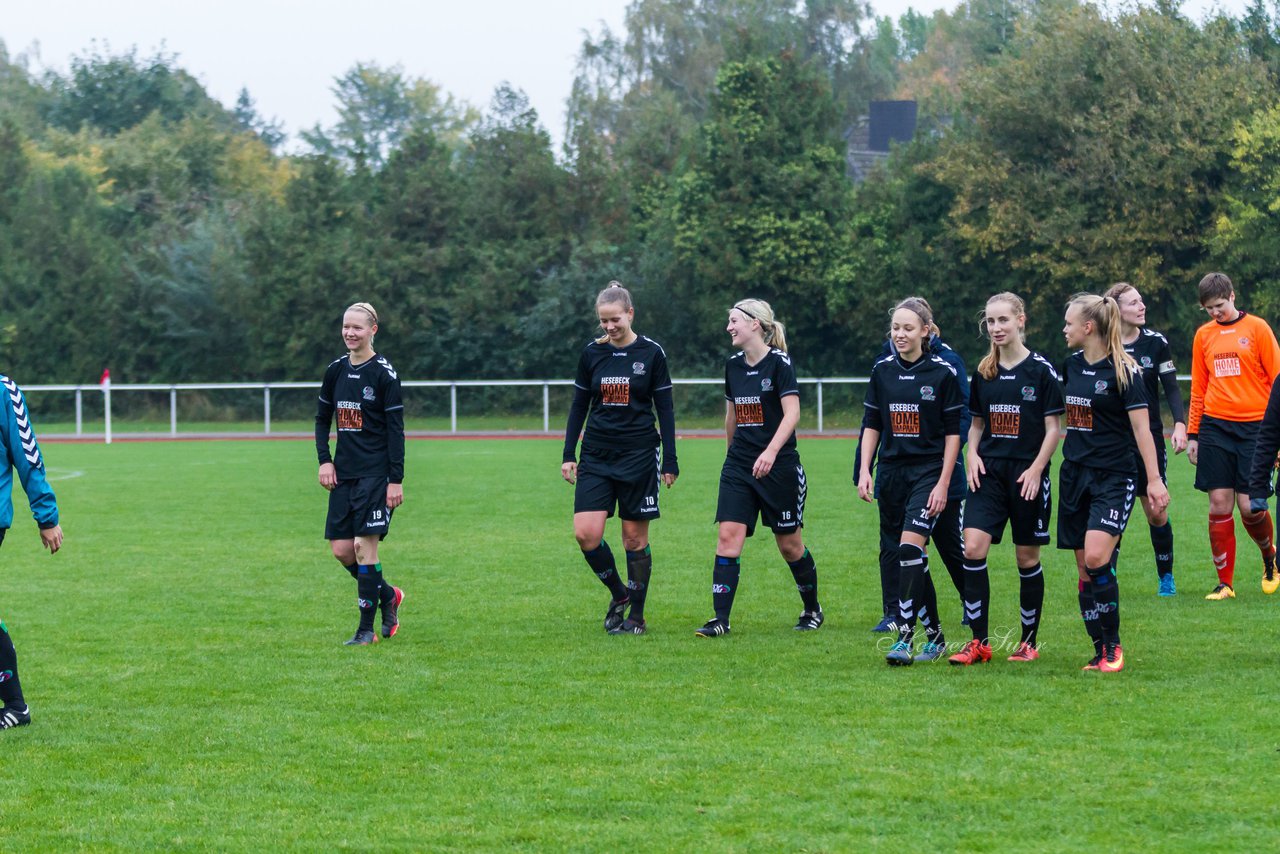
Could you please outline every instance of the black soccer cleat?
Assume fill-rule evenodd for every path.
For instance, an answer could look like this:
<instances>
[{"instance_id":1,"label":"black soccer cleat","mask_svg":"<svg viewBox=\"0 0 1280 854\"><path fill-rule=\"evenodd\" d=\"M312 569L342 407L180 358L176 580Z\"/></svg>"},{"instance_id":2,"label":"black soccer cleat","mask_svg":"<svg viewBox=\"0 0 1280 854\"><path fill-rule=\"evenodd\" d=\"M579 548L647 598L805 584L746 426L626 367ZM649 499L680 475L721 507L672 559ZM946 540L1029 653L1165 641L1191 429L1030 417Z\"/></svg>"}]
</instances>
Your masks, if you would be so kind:
<instances>
[{"instance_id":1,"label":"black soccer cleat","mask_svg":"<svg viewBox=\"0 0 1280 854\"><path fill-rule=\"evenodd\" d=\"M815 611L803 611L794 629L798 631L813 631L818 629L823 625L825 617L820 607Z\"/></svg>"},{"instance_id":2,"label":"black soccer cleat","mask_svg":"<svg viewBox=\"0 0 1280 854\"><path fill-rule=\"evenodd\" d=\"M375 632L371 630L357 630L352 638L344 642L344 645L371 645L378 642L379 638Z\"/></svg>"},{"instance_id":3,"label":"black soccer cleat","mask_svg":"<svg viewBox=\"0 0 1280 854\"><path fill-rule=\"evenodd\" d=\"M638 635L646 634L647 628L644 620L637 621L627 618L614 628L609 630L608 634L615 635L631 634Z\"/></svg>"},{"instance_id":4,"label":"black soccer cleat","mask_svg":"<svg viewBox=\"0 0 1280 854\"><path fill-rule=\"evenodd\" d=\"M381 631L382 637L388 639L394 637L399 628L398 610L404 598L404 592L399 588L393 587L393 597L391 601L382 605L382 618Z\"/></svg>"},{"instance_id":5,"label":"black soccer cleat","mask_svg":"<svg viewBox=\"0 0 1280 854\"><path fill-rule=\"evenodd\" d=\"M730 632L730 626L728 622L717 618L712 618L701 627L695 630L695 636L703 638L713 638L729 634Z\"/></svg>"},{"instance_id":6,"label":"black soccer cleat","mask_svg":"<svg viewBox=\"0 0 1280 854\"><path fill-rule=\"evenodd\" d=\"M603 625L606 632L611 632L623 623L624 613L630 602L629 597L623 597L623 598L611 601L605 616Z\"/></svg>"},{"instance_id":7,"label":"black soccer cleat","mask_svg":"<svg viewBox=\"0 0 1280 854\"><path fill-rule=\"evenodd\" d=\"M25 705L19 709L17 706L6 706L0 710L0 729L5 729L28 725L31 723L30 707Z\"/></svg>"}]
</instances>

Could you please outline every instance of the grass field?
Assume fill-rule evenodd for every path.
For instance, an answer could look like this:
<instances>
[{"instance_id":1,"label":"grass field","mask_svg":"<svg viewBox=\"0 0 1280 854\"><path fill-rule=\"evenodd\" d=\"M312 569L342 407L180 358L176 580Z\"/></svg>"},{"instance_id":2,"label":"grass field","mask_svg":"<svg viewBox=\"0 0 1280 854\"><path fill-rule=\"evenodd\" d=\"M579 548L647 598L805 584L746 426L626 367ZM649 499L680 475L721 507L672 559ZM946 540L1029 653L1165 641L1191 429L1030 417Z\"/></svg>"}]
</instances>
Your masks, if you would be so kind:
<instances>
[{"instance_id":1,"label":"grass field","mask_svg":"<svg viewBox=\"0 0 1280 854\"><path fill-rule=\"evenodd\" d=\"M406 498L382 554L388 578L408 591L398 637L366 649L341 646L355 627L354 585L320 538L325 503L306 440L45 445L67 535L64 553L47 557L23 504L0 556L0 613L15 638L34 725L0 734L0 850L561 850L750 851L1263 850L1276 846L1275 784L1280 738L1270 726L1280 688L1274 659L1280 600L1260 594L1256 551L1241 532L1237 601L1203 602L1213 580L1205 533L1206 503L1181 456L1171 464L1180 595L1159 600L1143 520L1134 520L1120 573L1127 671L1111 676L1078 671L1091 652L1075 603L1074 568L1066 553L1047 551L1048 600L1038 663L889 669L871 626L879 616L875 509L855 499L849 440L801 440L810 486L806 538L818 562L827 626L811 635L792 631L800 600L770 537L748 542L731 638L697 641L691 631L709 616L714 494L723 441L683 440L681 476L652 531L655 561L647 637L607 637L600 628L607 594L583 563L571 536L571 488L559 480L559 441L410 441ZM1008 544L993 552L993 631L1017 625L1016 577ZM938 568L944 626L960 642L959 600ZM615 522L608 537L621 555Z\"/></svg>"}]
</instances>

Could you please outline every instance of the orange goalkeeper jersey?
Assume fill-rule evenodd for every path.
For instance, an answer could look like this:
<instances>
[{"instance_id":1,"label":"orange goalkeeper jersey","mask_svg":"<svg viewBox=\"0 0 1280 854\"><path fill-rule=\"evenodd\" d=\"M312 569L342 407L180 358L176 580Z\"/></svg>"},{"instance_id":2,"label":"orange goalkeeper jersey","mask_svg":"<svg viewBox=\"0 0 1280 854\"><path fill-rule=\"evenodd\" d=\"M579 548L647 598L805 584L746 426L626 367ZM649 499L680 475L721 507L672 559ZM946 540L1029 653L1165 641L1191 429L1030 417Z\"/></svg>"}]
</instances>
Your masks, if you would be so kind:
<instances>
[{"instance_id":1,"label":"orange goalkeeper jersey","mask_svg":"<svg viewBox=\"0 0 1280 854\"><path fill-rule=\"evenodd\" d=\"M1198 329L1193 342L1191 394L1187 433L1198 434L1202 416L1234 422L1260 421L1264 414L1273 382L1280 370L1280 346L1271 328L1262 318L1244 312L1231 323L1207 322Z\"/></svg>"}]
</instances>

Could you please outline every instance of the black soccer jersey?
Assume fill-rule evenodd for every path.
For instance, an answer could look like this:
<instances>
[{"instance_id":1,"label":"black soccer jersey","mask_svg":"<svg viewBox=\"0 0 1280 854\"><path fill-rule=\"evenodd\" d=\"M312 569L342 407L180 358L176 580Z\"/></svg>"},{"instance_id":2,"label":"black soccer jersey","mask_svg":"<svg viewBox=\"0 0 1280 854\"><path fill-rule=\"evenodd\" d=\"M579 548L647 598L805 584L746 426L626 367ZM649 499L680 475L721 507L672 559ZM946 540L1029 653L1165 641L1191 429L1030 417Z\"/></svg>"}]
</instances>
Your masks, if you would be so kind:
<instances>
[{"instance_id":1,"label":"black soccer jersey","mask_svg":"<svg viewBox=\"0 0 1280 854\"><path fill-rule=\"evenodd\" d=\"M656 447L660 437L655 427L654 393L672 389L672 383L664 351L655 341L639 335L629 346L618 348L609 343L590 342L581 354L574 388L590 394L590 407L583 440L583 449L632 449ZM566 439L566 461L572 461L577 432Z\"/></svg>"},{"instance_id":2,"label":"black soccer jersey","mask_svg":"<svg viewBox=\"0 0 1280 854\"><path fill-rule=\"evenodd\" d=\"M946 436L959 435L963 403L956 371L941 357L925 354L914 363L903 362L897 354L879 360L873 367L864 402L866 427L880 432L879 460L883 463L893 460L908 461L922 459L941 460L944 454Z\"/></svg>"},{"instance_id":3,"label":"black soccer jersey","mask_svg":"<svg viewBox=\"0 0 1280 854\"><path fill-rule=\"evenodd\" d=\"M750 463L754 461L773 439L781 423L783 415L781 399L786 396L800 394L793 365L789 355L777 349L770 349L758 364L748 366L744 352L737 353L727 361L725 375L725 398L733 407L736 426L727 457ZM794 430L780 450L780 455L796 450Z\"/></svg>"},{"instance_id":4,"label":"black soccer jersey","mask_svg":"<svg viewBox=\"0 0 1280 854\"><path fill-rule=\"evenodd\" d=\"M1134 342L1124 346L1125 351L1132 356L1142 369L1142 379L1149 406L1150 427L1153 433L1162 437L1163 429L1159 399L1159 387L1166 375L1173 374L1176 378L1176 370L1170 346L1166 337L1157 332L1142 328ZM1180 395L1173 414L1177 421L1182 414Z\"/></svg>"},{"instance_id":5,"label":"black soccer jersey","mask_svg":"<svg viewBox=\"0 0 1280 854\"><path fill-rule=\"evenodd\" d=\"M1033 352L1015 366L1007 369L1000 367L995 378L988 380L975 371L971 380L969 403L971 415L984 421L983 433L978 446L979 457L1033 461L1038 454L1045 437L1044 418L1064 412L1064 405L1059 376L1050 363L1040 354Z\"/></svg>"},{"instance_id":6,"label":"black soccer jersey","mask_svg":"<svg viewBox=\"0 0 1280 854\"><path fill-rule=\"evenodd\" d=\"M1123 392L1118 387L1115 368L1109 356L1095 363L1088 363L1080 350L1068 357L1065 367L1065 404L1067 433L1063 451L1064 459L1081 465L1128 474L1136 473L1135 460L1136 446L1128 411L1148 407L1141 376L1133 376Z\"/></svg>"},{"instance_id":7,"label":"black soccer jersey","mask_svg":"<svg viewBox=\"0 0 1280 854\"><path fill-rule=\"evenodd\" d=\"M349 356L343 356L330 364L323 379L316 420L316 444L319 463L334 462L338 479L344 480L365 477L387 477L390 483L402 483L404 475L404 428L401 386L394 368L382 355L376 355L358 366L351 365ZM336 456L330 457L329 432L336 413L337 436Z\"/></svg>"}]
</instances>

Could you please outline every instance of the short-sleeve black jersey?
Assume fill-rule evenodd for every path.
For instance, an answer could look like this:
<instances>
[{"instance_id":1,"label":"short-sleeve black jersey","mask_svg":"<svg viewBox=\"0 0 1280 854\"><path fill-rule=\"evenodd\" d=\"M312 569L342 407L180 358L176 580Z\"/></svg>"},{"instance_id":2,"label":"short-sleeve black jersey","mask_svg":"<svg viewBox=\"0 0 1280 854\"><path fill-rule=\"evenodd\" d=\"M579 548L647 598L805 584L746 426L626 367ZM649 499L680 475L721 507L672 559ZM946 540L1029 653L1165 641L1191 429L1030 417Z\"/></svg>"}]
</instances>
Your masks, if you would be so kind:
<instances>
[{"instance_id":1,"label":"short-sleeve black jersey","mask_svg":"<svg viewBox=\"0 0 1280 854\"><path fill-rule=\"evenodd\" d=\"M377 354L357 367L352 365L348 355L331 362L325 373L319 398L316 426L316 444L319 463L333 462L339 480L386 476L391 483L402 483L404 475L404 423L400 381L395 370L385 357ZM335 457L330 457L329 432L336 415L337 447Z\"/></svg>"},{"instance_id":2,"label":"short-sleeve black jersey","mask_svg":"<svg viewBox=\"0 0 1280 854\"><path fill-rule=\"evenodd\" d=\"M983 420L983 432L977 448L980 457L1032 461L1038 455L1045 438L1044 418L1064 412L1064 405L1059 376L1050 363L1040 354L1033 352L1015 366L1008 368L1000 366L996 376L989 380L976 372L972 375L969 402L971 414Z\"/></svg>"},{"instance_id":3,"label":"short-sleeve black jersey","mask_svg":"<svg viewBox=\"0 0 1280 854\"><path fill-rule=\"evenodd\" d=\"M727 360L725 375L725 398L733 407L736 426L728 453L728 457L752 463L773 439L781 423L783 415L781 399L786 396L800 394L793 365L789 355L777 349L770 349L756 365L747 365L745 353L739 352ZM780 455L795 451L796 443L794 430L780 450Z\"/></svg>"},{"instance_id":4,"label":"short-sleeve black jersey","mask_svg":"<svg viewBox=\"0 0 1280 854\"><path fill-rule=\"evenodd\" d=\"M1134 342L1124 346L1125 351L1132 356L1142 369L1143 386L1148 400L1150 424L1153 434L1163 435L1163 427L1161 415L1159 388L1163 376L1176 371L1171 349L1165 336L1157 332L1142 328Z\"/></svg>"},{"instance_id":5,"label":"short-sleeve black jersey","mask_svg":"<svg viewBox=\"0 0 1280 854\"><path fill-rule=\"evenodd\" d=\"M1068 357L1065 366L1065 387L1064 391L1067 433L1063 453L1065 459L1077 464L1124 473L1134 473L1136 444L1129 416L1129 410L1147 408L1147 401L1141 376L1133 376L1123 392L1119 389L1114 366L1109 356L1095 363L1087 362L1081 350Z\"/></svg>"},{"instance_id":6,"label":"short-sleeve black jersey","mask_svg":"<svg viewBox=\"0 0 1280 854\"><path fill-rule=\"evenodd\" d=\"M864 402L866 427L880 432L879 458L882 463L893 460L906 461L921 458L941 460L944 453L946 436L960 434L960 418L964 407L956 370L939 356L925 354L914 363L903 362L897 354L881 359L873 366Z\"/></svg>"},{"instance_id":7,"label":"short-sleeve black jersey","mask_svg":"<svg viewBox=\"0 0 1280 854\"><path fill-rule=\"evenodd\" d=\"M590 342L580 357L574 386L590 393L591 403L583 440L584 449L630 449L656 447L660 437L655 427L654 392L673 387L664 351L655 341L639 335L629 346L618 348L609 343Z\"/></svg>"}]
</instances>

